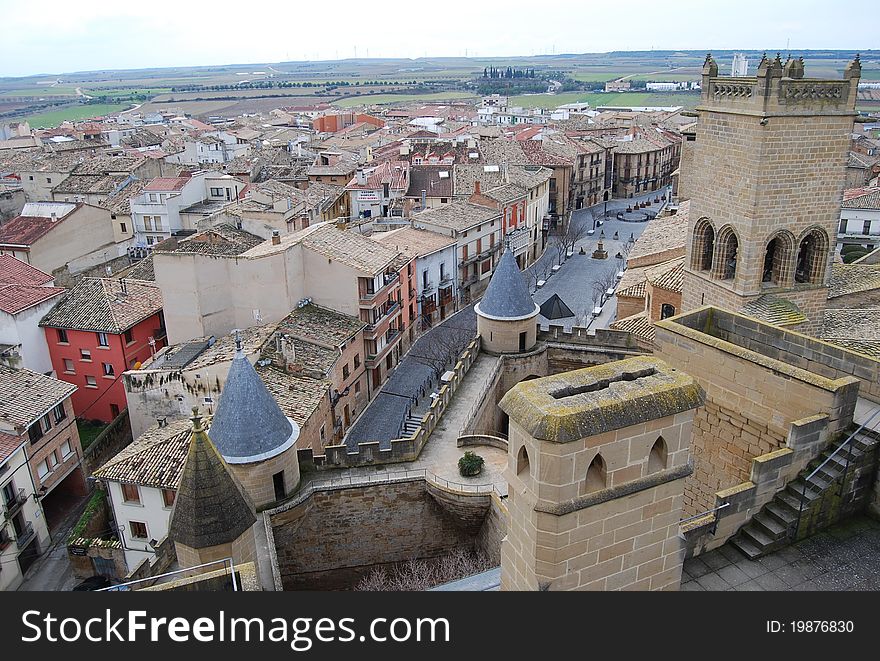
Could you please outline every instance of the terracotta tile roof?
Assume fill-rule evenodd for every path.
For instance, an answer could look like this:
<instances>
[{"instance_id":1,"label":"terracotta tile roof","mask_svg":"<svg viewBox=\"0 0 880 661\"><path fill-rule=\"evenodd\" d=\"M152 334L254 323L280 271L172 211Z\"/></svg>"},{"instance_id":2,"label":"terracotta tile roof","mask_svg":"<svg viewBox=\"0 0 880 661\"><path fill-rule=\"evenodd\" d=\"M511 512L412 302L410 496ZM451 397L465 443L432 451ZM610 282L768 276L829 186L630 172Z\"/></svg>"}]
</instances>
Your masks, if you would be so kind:
<instances>
[{"instance_id":1,"label":"terracotta tile roof","mask_svg":"<svg viewBox=\"0 0 880 661\"><path fill-rule=\"evenodd\" d=\"M617 320L608 327L612 329L629 332L638 338L648 343L653 343L655 336L655 330L649 319L648 311L644 311L631 316Z\"/></svg>"},{"instance_id":2,"label":"terracotta tile roof","mask_svg":"<svg viewBox=\"0 0 880 661\"><path fill-rule=\"evenodd\" d=\"M112 481L137 484L151 487L177 490L188 449L193 424L188 420L174 420L164 427L155 426L148 429L136 440L94 472L95 477Z\"/></svg>"},{"instance_id":3,"label":"terracotta tile roof","mask_svg":"<svg viewBox=\"0 0 880 661\"><path fill-rule=\"evenodd\" d=\"M127 185L111 194L106 198L98 201L97 205L108 210L112 213L122 215L131 215L130 203L131 199L141 194L147 186L148 182L141 180L134 180Z\"/></svg>"},{"instance_id":4,"label":"terracotta tile roof","mask_svg":"<svg viewBox=\"0 0 880 661\"><path fill-rule=\"evenodd\" d=\"M460 199L455 199L448 204L421 212L413 217L414 224L423 223L451 229L459 231L463 231L482 223L500 219L500 211L495 209L470 203Z\"/></svg>"},{"instance_id":5,"label":"terracotta tile roof","mask_svg":"<svg viewBox=\"0 0 880 661\"><path fill-rule=\"evenodd\" d=\"M640 282L622 289L618 289L616 293L617 297L639 298L644 299L646 295L646 280L641 280Z\"/></svg>"},{"instance_id":6,"label":"terracotta tile roof","mask_svg":"<svg viewBox=\"0 0 880 661\"><path fill-rule=\"evenodd\" d=\"M842 208L859 209L880 209L880 187L864 187L862 188L848 189L844 191L844 195Z\"/></svg>"},{"instance_id":7,"label":"terracotta tile roof","mask_svg":"<svg viewBox=\"0 0 880 661\"><path fill-rule=\"evenodd\" d=\"M683 269L684 258L672 260L649 270L647 274L647 279L651 282L652 286L669 291L680 293L682 292L684 267Z\"/></svg>"},{"instance_id":8,"label":"terracotta tile roof","mask_svg":"<svg viewBox=\"0 0 880 661\"><path fill-rule=\"evenodd\" d=\"M386 161L366 174L366 184L359 184L356 177L349 182L346 188L352 190L367 189L371 190L378 189L382 189L385 184L388 184L391 190L407 190L409 186L409 173L410 165L408 161Z\"/></svg>"},{"instance_id":9,"label":"terracotta tile roof","mask_svg":"<svg viewBox=\"0 0 880 661\"><path fill-rule=\"evenodd\" d=\"M45 285L53 280L52 276L10 255L0 255L0 285L7 284L31 285L32 286Z\"/></svg>"},{"instance_id":10,"label":"terracotta tile roof","mask_svg":"<svg viewBox=\"0 0 880 661\"><path fill-rule=\"evenodd\" d=\"M857 152L850 151L848 157L847 167L866 169L872 167L880 158L880 157L873 157Z\"/></svg>"},{"instance_id":11,"label":"terracotta tile roof","mask_svg":"<svg viewBox=\"0 0 880 661\"><path fill-rule=\"evenodd\" d=\"M526 165L507 164L482 165L453 165L454 190L456 196L469 196L474 192L475 182L480 181L483 193L494 187L510 184L517 185L529 191L552 177L552 169L530 164Z\"/></svg>"},{"instance_id":12,"label":"terracotta tile roof","mask_svg":"<svg viewBox=\"0 0 880 661\"><path fill-rule=\"evenodd\" d=\"M833 263L831 268L828 299L855 293L880 289L880 265L864 264L854 264Z\"/></svg>"},{"instance_id":13,"label":"terracotta tile roof","mask_svg":"<svg viewBox=\"0 0 880 661\"><path fill-rule=\"evenodd\" d=\"M384 270L399 256L399 251L390 248L372 239L355 232L342 230L331 224L324 224L314 231L301 239L302 245L364 273L375 274Z\"/></svg>"},{"instance_id":14,"label":"terracotta tile roof","mask_svg":"<svg viewBox=\"0 0 880 661\"><path fill-rule=\"evenodd\" d=\"M409 197L420 198L423 189L428 197L443 197L450 198L454 195L452 169L451 165L417 165L411 167L409 188L406 194ZM445 171L446 177L442 175Z\"/></svg>"},{"instance_id":15,"label":"terracotta tile roof","mask_svg":"<svg viewBox=\"0 0 880 661\"><path fill-rule=\"evenodd\" d=\"M172 177L170 178L164 177L155 178L148 182L148 183L144 190L156 192L163 191L180 191L187 183L191 181L191 178L187 177Z\"/></svg>"},{"instance_id":16,"label":"terracotta tile roof","mask_svg":"<svg viewBox=\"0 0 880 661\"><path fill-rule=\"evenodd\" d=\"M155 282L154 260L151 254L145 258L135 263L130 269L125 272L123 277L127 279L144 281L149 282Z\"/></svg>"},{"instance_id":17,"label":"terracotta tile roof","mask_svg":"<svg viewBox=\"0 0 880 661\"><path fill-rule=\"evenodd\" d=\"M25 369L14 369L0 364L0 421L16 427L26 427L47 413L55 406L66 399L77 389L75 385Z\"/></svg>"},{"instance_id":18,"label":"terracotta tile roof","mask_svg":"<svg viewBox=\"0 0 880 661\"><path fill-rule=\"evenodd\" d=\"M668 260L671 256L684 256L687 237L690 200L680 203L677 214L669 216L660 216L650 221L628 256L628 261L637 265L649 265Z\"/></svg>"},{"instance_id":19,"label":"terracotta tile roof","mask_svg":"<svg viewBox=\"0 0 880 661\"><path fill-rule=\"evenodd\" d=\"M763 295L743 306L742 314L755 318L768 323L780 326L796 325L807 321L807 317L802 313L796 304L789 300L768 295Z\"/></svg>"},{"instance_id":20,"label":"terracotta tile roof","mask_svg":"<svg viewBox=\"0 0 880 661\"><path fill-rule=\"evenodd\" d=\"M483 195L499 202L503 204L511 202L528 196L528 191L520 186L511 183L491 188L487 190L483 190Z\"/></svg>"},{"instance_id":21,"label":"terracotta tile roof","mask_svg":"<svg viewBox=\"0 0 880 661\"><path fill-rule=\"evenodd\" d=\"M269 366L262 367L257 366L256 371L283 413L294 420L302 428L319 406L323 398L327 396L331 385L329 381L291 374Z\"/></svg>"},{"instance_id":22,"label":"terracotta tile roof","mask_svg":"<svg viewBox=\"0 0 880 661\"><path fill-rule=\"evenodd\" d=\"M874 358L880 358L880 309L872 308L863 309L839 309L825 310L822 329L819 335L822 339Z\"/></svg>"},{"instance_id":23,"label":"terracotta tile roof","mask_svg":"<svg viewBox=\"0 0 880 661\"><path fill-rule=\"evenodd\" d=\"M8 433L0 432L0 464L4 463L25 441L22 437L16 436Z\"/></svg>"},{"instance_id":24,"label":"terracotta tile roof","mask_svg":"<svg viewBox=\"0 0 880 661\"><path fill-rule=\"evenodd\" d=\"M15 314L64 293L66 289L59 287L36 286L30 285L8 285L0 284L0 311L10 314Z\"/></svg>"},{"instance_id":25,"label":"terracotta tile roof","mask_svg":"<svg viewBox=\"0 0 880 661\"><path fill-rule=\"evenodd\" d=\"M154 253L196 254L234 256L240 255L265 242L260 237L227 224L223 224L201 232L185 237L172 237L161 242L154 247Z\"/></svg>"},{"instance_id":26,"label":"terracotta tile roof","mask_svg":"<svg viewBox=\"0 0 880 661\"><path fill-rule=\"evenodd\" d=\"M0 227L0 245L29 246L50 232L58 223L62 222L83 205L78 202L70 212L53 220L50 216L32 216L22 215L12 219Z\"/></svg>"},{"instance_id":27,"label":"terracotta tile roof","mask_svg":"<svg viewBox=\"0 0 880 661\"><path fill-rule=\"evenodd\" d=\"M448 247L457 244L455 240L447 235L411 227L406 227L390 231L376 234L371 237L384 244L401 251L410 258L427 256Z\"/></svg>"},{"instance_id":28,"label":"terracotta tile roof","mask_svg":"<svg viewBox=\"0 0 880 661\"><path fill-rule=\"evenodd\" d=\"M326 346L338 347L349 340L365 327L366 323L355 317L312 303L294 310L278 324L278 329L289 333L294 337L306 340L313 343Z\"/></svg>"},{"instance_id":29,"label":"terracotta tile roof","mask_svg":"<svg viewBox=\"0 0 880 661\"><path fill-rule=\"evenodd\" d=\"M161 290L151 283L133 280L120 280L108 278L84 278L39 322L42 326L119 334L162 310L162 301Z\"/></svg>"}]
</instances>

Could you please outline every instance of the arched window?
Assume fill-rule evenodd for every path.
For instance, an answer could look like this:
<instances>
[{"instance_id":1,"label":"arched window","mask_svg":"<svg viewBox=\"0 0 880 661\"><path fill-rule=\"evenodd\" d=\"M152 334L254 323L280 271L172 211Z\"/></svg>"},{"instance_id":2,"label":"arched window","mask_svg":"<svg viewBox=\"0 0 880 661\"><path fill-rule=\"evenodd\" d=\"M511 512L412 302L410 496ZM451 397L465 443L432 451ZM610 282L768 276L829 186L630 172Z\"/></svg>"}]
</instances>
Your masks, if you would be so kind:
<instances>
[{"instance_id":1,"label":"arched window","mask_svg":"<svg viewBox=\"0 0 880 661\"><path fill-rule=\"evenodd\" d=\"M516 470L517 475L529 474L530 468L528 453L525 446L522 446L518 452Z\"/></svg>"},{"instance_id":2,"label":"arched window","mask_svg":"<svg viewBox=\"0 0 880 661\"><path fill-rule=\"evenodd\" d=\"M736 276L738 253L738 239L733 229L728 226L719 233L717 244L717 252L713 272L713 276L718 279L725 280L733 280Z\"/></svg>"},{"instance_id":3,"label":"arched window","mask_svg":"<svg viewBox=\"0 0 880 661\"><path fill-rule=\"evenodd\" d=\"M655 442L651 449L648 460L648 473L654 473L665 469L667 465L667 450L665 442L661 435Z\"/></svg>"},{"instance_id":4,"label":"arched window","mask_svg":"<svg viewBox=\"0 0 880 661\"><path fill-rule=\"evenodd\" d=\"M663 319L676 315L675 307L670 304L661 304L661 314L660 318Z\"/></svg>"},{"instance_id":5,"label":"arched window","mask_svg":"<svg viewBox=\"0 0 880 661\"><path fill-rule=\"evenodd\" d=\"M692 250L692 270L707 271L711 270L713 261L715 242L715 233L712 225L708 218L701 218L695 226Z\"/></svg>"},{"instance_id":6,"label":"arched window","mask_svg":"<svg viewBox=\"0 0 880 661\"><path fill-rule=\"evenodd\" d=\"M606 486L606 468L605 463L600 454L597 454L589 466L586 477L586 492L592 492L604 489Z\"/></svg>"},{"instance_id":7,"label":"arched window","mask_svg":"<svg viewBox=\"0 0 880 661\"><path fill-rule=\"evenodd\" d=\"M801 240L798 253L795 271L795 282L800 283L809 283L818 284L822 282L824 276L825 264L828 251L828 238L822 230L816 228L809 231Z\"/></svg>"},{"instance_id":8,"label":"arched window","mask_svg":"<svg viewBox=\"0 0 880 661\"><path fill-rule=\"evenodd\" d=\"M791 275L794 238L789 232L779 232L767 242L762 273L762 282L779 286L786 285L790 282Z\"/></svg>"}]
</instances>

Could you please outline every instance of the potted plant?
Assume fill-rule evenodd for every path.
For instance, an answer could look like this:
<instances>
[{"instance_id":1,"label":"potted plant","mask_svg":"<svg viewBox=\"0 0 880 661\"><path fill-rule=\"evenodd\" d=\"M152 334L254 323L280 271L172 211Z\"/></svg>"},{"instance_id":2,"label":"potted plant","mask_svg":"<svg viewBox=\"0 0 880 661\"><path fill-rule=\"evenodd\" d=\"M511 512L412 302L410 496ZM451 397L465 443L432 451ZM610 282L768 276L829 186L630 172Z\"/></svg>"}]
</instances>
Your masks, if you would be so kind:
<instances>
[{"instance_id":1,"label":"potted plant","mask_svg":"<svg viewBox=\"0 0 880 661\"><path fill-rule=\"evenodd\" d=\"M459 471L462 476L467 477L471 477L479 475L483 469L484 459L480 456L471 451L466 451L462 457L458 460Z\"/></svg>"}]
</instances>

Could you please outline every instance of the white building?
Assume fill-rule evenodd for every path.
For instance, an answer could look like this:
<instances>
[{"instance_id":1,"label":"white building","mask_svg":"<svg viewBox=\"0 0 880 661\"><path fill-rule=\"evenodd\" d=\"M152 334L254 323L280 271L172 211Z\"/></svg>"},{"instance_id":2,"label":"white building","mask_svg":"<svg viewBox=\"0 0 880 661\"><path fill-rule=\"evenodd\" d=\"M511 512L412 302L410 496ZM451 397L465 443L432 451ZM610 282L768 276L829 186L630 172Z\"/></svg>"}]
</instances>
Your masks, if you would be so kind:
<instances>
[{"instance_id":1,"label":"white building","mask_svg":"<svg viewBox=\"0 0 880 661\"><path fill-rule=\"evenodd\" d=\"M9 591L17 589L23 580L23 575L38 556L41 549L47 549L49 542L49 533L40 501L36 495L26 456L27 436L17 436L0 432L0 506L2 510L0 517L0 591Z\"/></svg>"},{"instance_id":2,"label":"white building","mask_svg":"<svg viewBox=\"0 0 880 661\"><path fill-rule=\"evenodd\" d=\"M862 245L874 247L880 244L880 187L865 187L845 190L841 211L841 216L838 234L838 243Z\"/></svg>"},{"instance_id":3,"label":"white building","mask_svg":"<svg viewBox=\"0 0 880 661\"><path fill-rule=\"evenodd\" d=\"M226 163L240 156L247 156L251 150L251 146L246 138L237 136L225 131L210 131L196 137L189 137L185 139L183 151L167 156L165 161L172 163L195 165Z\"/></svg>"},{"instance_id":4,"label":"white building","mask_svg":"<svg viewBox=\"0 0 880 661\"><path fill-rule=\"evenodd\" d=\"M132 220L134 227L136 246L151 246L171 236L174 231L198 229L188 226L180 212L202 202L234 202L246 185L232 176L212 172L198 171L187 177L170 177L156 178L149 182L140 195L132 199L130 203Z\"/></svg>"},{"instance_id":5,"label":"white building","mask_svg":"<svg viewBox=\"0 0 880 661\"><path fill-rule=\"evenodd\" d=\"M744 53L734 53L733 60L731 66L731 76L736 77L743 77L748 75L748 60Z\"/></svg>"},{"instance_id":6,"label":"white building","mask_svg":"<svg viewBox=\"0 0 880 661\"><path fill-rule=\"evenodd\" d=\"M9 255L0 255L0 363L16 368L25 368L35 372L52 375L53 370L44 332L39 323L66 290L55 286L51 276Z\"/></svg>"}]
</instances>

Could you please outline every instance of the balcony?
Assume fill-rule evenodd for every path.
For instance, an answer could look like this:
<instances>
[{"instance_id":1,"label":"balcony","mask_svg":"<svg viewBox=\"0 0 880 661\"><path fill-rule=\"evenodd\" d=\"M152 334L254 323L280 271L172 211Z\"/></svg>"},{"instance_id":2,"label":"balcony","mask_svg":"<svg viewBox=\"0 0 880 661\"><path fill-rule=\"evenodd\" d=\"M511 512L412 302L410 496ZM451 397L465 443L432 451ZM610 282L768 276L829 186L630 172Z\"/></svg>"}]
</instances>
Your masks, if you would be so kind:
<instances>
[{"instance_id":1,"label":"balcony","mask_svg":"<svg viewBox=\"0 0 880 661\"><path fill-rule=\"evenodd\" d=\"M460 262L459 266L464 267L474 262L483 260L488 258L502 247L500 241L489 248L464 259Z\"/></svg>"},{"instance_id":2,"label":"balcony","mask_svg":"<svg viewBox=\"0 0 880 661\"><path fill-rule=\"evenodd\" d=\"M22 507L27 500L27 498L24 489L19 489L12 499L5 500L6 513L5 517L7 520L12 518Z\"/></svg>"},{"instance_id":3,"label":"balcony","mask_svg":"<svg viewBox=\"0 0 880 661\"><path fill-rule=\"evenodd\" d=\"M0 532L0 551L2 551L9 547L13 541L4 527Z\"/></svg>"},{"instance_id":4,"label":"balcony","mask_svg":"<svg viewBox=\"0 0 880 661\"><path fill-rule=\"evenodd\" d=\"M16 543L21 551L33 538L35 533L32 522L28 522L26 525L16 537Z\"/></svg>"},{"instance_id":5,"label":"balcony","mask_svg":"<svg viewBox=\"0 0 880 661\"><path fill-rule=\"evenodd\" d=\"M390 321L393 317L401 308L400 302L395 301L387 306L376 321L372 323L368 323L365 329L365 336L369 339L374 339L378 336L387 331Z\"/></svg>"},{"instance_id":6,"label":"balcony","mask_svg":"<svg viewBox=\"0 0 880 661\"><path fill-rule=\"evenodd\" d=\"M373 302L381 295L389 293L390 289L395 283L399 283L399 276L398 272L393 274L385 274L383 279L384 283L380 289L371 292L369 288L360 288L359 294L360 304L367 304Z\"/></svg>"},{"instance_id":7,"label":"balcony","mask_svg":"<svg viewBox=\"0 0 880 661\"><path fill-rule=\"evenodd\" d=\"M446 288L442 288L440 292L439 304L441 307L452 303L454 298L452 286L451 282Z\"/></svg>"},{"instance_id":8,"label":"balcony","mask_svg":"<svg viewBox=\"0 0 880 661\"><path fill-rule=\"evenodd\" d=\"M386 343L384 347L376 353L367 353L365 363L366 368L372 369L378 366L380 361L385 358L390 351L397 343L401 335L400 331L397 329L390 329L386 335Z\"/></svg>"}]
</instances>

